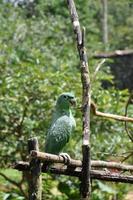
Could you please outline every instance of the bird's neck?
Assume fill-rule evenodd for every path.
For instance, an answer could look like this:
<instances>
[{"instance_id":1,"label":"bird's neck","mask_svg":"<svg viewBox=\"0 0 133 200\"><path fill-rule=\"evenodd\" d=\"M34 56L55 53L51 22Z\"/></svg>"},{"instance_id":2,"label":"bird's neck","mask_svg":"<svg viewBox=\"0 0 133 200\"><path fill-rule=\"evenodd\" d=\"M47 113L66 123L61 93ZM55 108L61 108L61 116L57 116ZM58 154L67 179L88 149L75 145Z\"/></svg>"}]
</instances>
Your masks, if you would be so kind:
<instances>
[{"instance_id":1,"label":"bird's neck","mask_svg":"<svg viewBox=\"0 0 133 200\"><path fill-rule=\"evenodd\" d=\"M70 108L66 108L68 109L64 108L56 107L56 112L61 115L68 115L68 117L71 113L71 112Z\"/></svg>"}]
</instances>

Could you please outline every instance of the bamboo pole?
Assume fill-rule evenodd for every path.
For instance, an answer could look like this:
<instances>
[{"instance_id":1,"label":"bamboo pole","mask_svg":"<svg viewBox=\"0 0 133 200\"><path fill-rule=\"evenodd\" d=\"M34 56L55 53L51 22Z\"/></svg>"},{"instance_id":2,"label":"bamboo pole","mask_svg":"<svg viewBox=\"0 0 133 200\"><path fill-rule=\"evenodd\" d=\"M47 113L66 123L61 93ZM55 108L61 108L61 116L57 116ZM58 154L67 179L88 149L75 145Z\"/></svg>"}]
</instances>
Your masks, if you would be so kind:
<instances>
[{"instance_id":1,"label":"bamboo pole","mask_svg":"<svg viewBox=\"0 0 133 200\"><path fill-rule=\"evenodd\" d=\"M116 50L113 52L105 52L97 53L94 55L93 56L93 57L98 59L103 58L110 58L119 57L128 56L132 56L133 54L133 49L129 49L125 50Z\"/></svg>"},{"instance_id":2,"label":"bamboo pole","mask_svg":"<svg viewBox=\"0 0 133 200\"><path fill-rule=\"evenodd\" d=\"M105 50L107 48L108 38L108 4L107 0L101 0L102 8L101 12L102 16L101 23L102 21L102 40L105 46Z\"/></svg>"},{"instance_id":3,"label":"bamboo pole","mask_svg":"<svg viewBox=\"0 0 133 200\"><path fill-rule=\"evenodd\" d=\"M110 171L98 170L92 170L91 169L90 174L92 180L95 179L105 181L120 182L124 183L128 183L133 184L133 176L129 175L124 175L120 173L111 173ZM49 169L44 171L42 168L42 172L46 173L49 172L53 174L57 174L71 176L77 177L81 178L81 169L80 167L76 168L71 167L67 168L66 166L61 166L60 168L54 167L53 167ZM16 163L15 163L13 167L13 168L18 170L21 171L29 171L30 169L30 164L28 162L24 162L20 161Z\"/></svg>"},{"instance_id":4,"label":"bamboo pole","mask_svg":"<svg viewBox=\"0 0 133 200\"><path fill-rule=\"evenodd\" d=\"M133 165L122 164L120 163L114 162L110 162L98 160L91 160L91 168L101 168L114 169L122 171L126 171L133 172ZM30 157L32 158L36 158L40 160L41 162L50 161L52 163L60 163L65 164L65 162L62 156L58 155L51 154L37 151L33 150L34 151L31 151ZM81 169L82 165L82 161L73 159L70 159L70 161L68 165L68 166L75 167L80 167Z\"/></svg>"},{"instance_id":5,"label":"bamboo pole","mask_svg":"<svg viewBox=\"0 0 133 200\"><path fill-rule=\"evenodd\" d=\"M42 185L41 168L41 164L40 160L39 160L36 158L32 158L29 164L30 173L29 176L30 174L29 181L29 200L42 200ZM33 150L39 151L39 147L37 138L35 137L28 140L28 147L29 153Z\"/></svg>"},{"instance_id":6,"label":"bamboo pole","mask_svg":"<svg viewBox=\"0 0 133 200\"><path fill-rule=\"evenodd\" d=\"M77 47L80 59L81 65L80 69L81 73L82 89L82 105L83 129L83 135L82 152L83 156L82 167L81 188L81 199L88 200L90 199L91 191L90 171L91 164L90 163L90 106L91 102L90 95L90 82L89 71L88 67L87 56L85 46L85 28L81 31L80 25L77 12L76 9L75 4L73 0L67 0L67 2L73 27L74 32L76 36Z\"/></svg>"}]
</instances>

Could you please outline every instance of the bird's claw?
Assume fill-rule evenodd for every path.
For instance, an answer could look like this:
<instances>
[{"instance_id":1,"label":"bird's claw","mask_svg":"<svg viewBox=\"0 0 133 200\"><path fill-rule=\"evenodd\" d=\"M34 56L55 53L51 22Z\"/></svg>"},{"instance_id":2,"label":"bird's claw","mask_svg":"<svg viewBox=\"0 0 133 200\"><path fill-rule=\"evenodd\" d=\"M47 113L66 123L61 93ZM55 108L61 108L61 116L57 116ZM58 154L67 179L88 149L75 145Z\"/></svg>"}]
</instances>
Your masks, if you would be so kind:
<instances>
[{"instance_id":1,"label":"bird's claw","mask_svg":"<svg viewBox=\"0 0 133 200\"><path fill-rule=\"evenodd\" d=\"M63 156L64 162L65 164L69 165L71 161L71 157L66 153L61 153L59 154L62 158Z\"/></svg>"}]
</instances>

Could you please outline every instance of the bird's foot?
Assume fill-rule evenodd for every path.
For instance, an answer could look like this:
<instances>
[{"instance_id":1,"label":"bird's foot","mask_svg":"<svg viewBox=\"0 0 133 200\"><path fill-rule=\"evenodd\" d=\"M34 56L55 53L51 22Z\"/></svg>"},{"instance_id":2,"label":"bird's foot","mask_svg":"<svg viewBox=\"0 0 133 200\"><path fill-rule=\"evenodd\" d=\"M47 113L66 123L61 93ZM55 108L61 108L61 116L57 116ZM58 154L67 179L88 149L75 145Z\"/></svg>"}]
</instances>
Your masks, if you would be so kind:
<instances>
[{"instance_id":1,"label":"bird's foot","mask_svg":"<svg viewBox=\"0 0 133 200\"><path fill-rule=\"evenodd\" d=\"M71 157L66 153L60 153L59 156L62 156L64 160L65 164L69 165L71 161Z\"/></svg>"}]
</instances>

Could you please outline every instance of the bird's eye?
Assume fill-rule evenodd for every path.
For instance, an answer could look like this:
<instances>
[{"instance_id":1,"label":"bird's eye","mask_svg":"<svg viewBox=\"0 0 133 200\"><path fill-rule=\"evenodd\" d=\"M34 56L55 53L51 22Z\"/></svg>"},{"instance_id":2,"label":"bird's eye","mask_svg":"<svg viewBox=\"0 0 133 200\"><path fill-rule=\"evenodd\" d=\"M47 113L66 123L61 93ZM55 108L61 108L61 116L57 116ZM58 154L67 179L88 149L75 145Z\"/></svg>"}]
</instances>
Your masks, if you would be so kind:
<instances>
[{"instance_id":1,"label":"bird's eye","mask_svg":"<svg viewBox=\"0 0 133 200\"><path fill-rule=\"evenodd\" d=\"M65 94L64 96L65 100L67 97Z\"/></svg>"}]
</instances>

